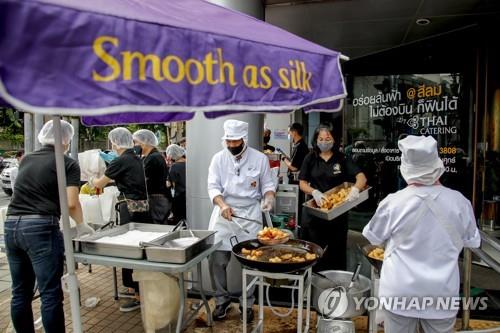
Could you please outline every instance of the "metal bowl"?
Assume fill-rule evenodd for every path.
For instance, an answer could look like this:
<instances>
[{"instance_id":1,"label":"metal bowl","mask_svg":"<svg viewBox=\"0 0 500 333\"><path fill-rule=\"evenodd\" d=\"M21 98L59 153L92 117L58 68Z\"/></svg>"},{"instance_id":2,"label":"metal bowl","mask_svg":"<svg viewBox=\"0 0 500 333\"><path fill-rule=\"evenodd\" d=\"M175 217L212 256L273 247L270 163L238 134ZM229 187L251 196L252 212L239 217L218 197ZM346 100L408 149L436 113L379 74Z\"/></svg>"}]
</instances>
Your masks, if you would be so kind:
<instances>
[{"instance_id":1,"label":"metal bowl","mask_svg":"<svg viewBox=\"0 0 500 333\"><path fill-rule=\"evenodd\" d=\"M320 294L325 290L330 288L341 287L347 288L350 284L353 272L343 271L329 270L320 272L324 276L329 280L313 275L312 280L312 299L311 297L312 304L318 313L321 313L318 304ZM371 280L364 276L360 275L359 274L358 279L353 288L347 292L347 309L340 315L336 318L342 318L346 319L362 315L365 311L364 302L361 302L361 306L357 310L355 299L360 299L363 297L369 297L371 286Z\"/></svg>"}]
</instances>

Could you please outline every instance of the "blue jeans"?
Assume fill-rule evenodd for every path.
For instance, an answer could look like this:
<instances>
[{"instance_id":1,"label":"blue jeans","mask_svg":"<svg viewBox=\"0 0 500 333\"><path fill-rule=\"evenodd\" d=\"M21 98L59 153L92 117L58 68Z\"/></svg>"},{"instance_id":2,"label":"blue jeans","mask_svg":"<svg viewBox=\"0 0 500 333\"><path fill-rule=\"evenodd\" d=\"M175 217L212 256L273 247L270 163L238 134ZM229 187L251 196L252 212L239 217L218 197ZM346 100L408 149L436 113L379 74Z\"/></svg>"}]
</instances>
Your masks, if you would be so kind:
<instances>
[{"instance_id":1,"label":"blue jeans","mask_svg":"<svg viewBox=\"0 0 500 333\"><path fill-rule=\"evenodd\" d=\"M65 332L65 322L63 308L63 294L60 280L63 274L64 254L63 238L59 228L58 219L54 217L34 218L15 217L7 219L4 226L6 250L12 279L11 315L14 327L17 332L29 333L34 332L32 302L35 280L36 279L41 299L41 310L43 325L46 333L52 333Z\"/></svg>"}]
</instances>

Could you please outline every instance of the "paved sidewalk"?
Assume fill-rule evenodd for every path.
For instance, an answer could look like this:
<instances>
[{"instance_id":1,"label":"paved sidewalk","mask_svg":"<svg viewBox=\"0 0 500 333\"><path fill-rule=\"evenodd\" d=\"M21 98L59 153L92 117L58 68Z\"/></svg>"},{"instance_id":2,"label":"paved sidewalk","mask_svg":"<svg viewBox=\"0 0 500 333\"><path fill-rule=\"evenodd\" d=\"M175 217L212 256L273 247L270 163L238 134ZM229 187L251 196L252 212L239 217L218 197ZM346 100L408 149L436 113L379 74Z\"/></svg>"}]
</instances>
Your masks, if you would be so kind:
<instances>
[{"instance_id":1,"label":"paved sidewalk","mask_svg":"<svg viewBox=\"0 0 500 333\"><path fill-rule=\"evenodd\" d=\"M88 268L80 264L77 272L81 287L81 295L82 303L89 297L95 296L101 299L99 303L95 308L88 309L82 306L81 314L84 331L89 333L110 332L137 333L144 332L140 311L125 313L119 311L120 302L125 302L126 300L115 301L113 297L112 278L112 271L110 267L94 266L92 273L88 273ZM226 320L217 323L211 328L206 325L206 314L203 309L199 315L184 332L203 333L234 333L242 331L237 304L233 304ZM4 253L0 255L0 286L5 289L0 290L0 333L9 332L8 328L10 323L10 276ZM296 333L296 310L291 317L281 318L275 316L266 306L265 311L265 333ZM69 305L69 296L65 295L64 310L65 308L67 332L72 332L72 324ZM500 327L500 322L486 322L472 321L472 327L483 328ZM357 317L356 322L356 332L361 333L366 332L367 317ZM38 299L33 302L34 319L40 318L40 300ZM314 332L316 325L316 314L312 312L311 328L310 332ZM289 309L277 309L282 313L286 313ZM214 307L213 300L209 304ZM189 300L194 303L199 300ZM117 281L121 281L120 274ZM174 332L174 326L170 332ZM163 333L170 330L162 330Z\"/></svg>"}]
</instances>

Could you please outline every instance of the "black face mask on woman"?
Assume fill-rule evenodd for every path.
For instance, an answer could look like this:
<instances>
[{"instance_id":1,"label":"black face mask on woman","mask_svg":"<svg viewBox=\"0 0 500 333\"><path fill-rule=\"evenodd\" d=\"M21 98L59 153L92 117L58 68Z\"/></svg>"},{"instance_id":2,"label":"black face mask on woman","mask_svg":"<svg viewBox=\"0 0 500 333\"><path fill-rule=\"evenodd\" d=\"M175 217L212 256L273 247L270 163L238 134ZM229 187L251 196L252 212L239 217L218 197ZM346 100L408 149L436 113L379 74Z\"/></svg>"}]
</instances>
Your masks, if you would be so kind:
<instances>
[{"instance_id":1,"label":"black face mask on woman","mask_svg":"<svg viewBox=\"0 0 500 333\"><path fill-rule=\"evenodd\" d=\"M243 142L241 145L234 147L227 147L228 149L231 153L231 154L235 156L241 153L244 147L244 146Z\"/></svg>"},{"instance_id":2,"label":"black face mask on woman","mask_svg":"<svg viewBox=\"0 0 500 333\"><path fill-rule=\"evenodd\" d=\"M137 154L139 156L143 155L142 154L142 147L139 145L137 145L133 147L135 154Z\"/></svg>"}]
</instances>

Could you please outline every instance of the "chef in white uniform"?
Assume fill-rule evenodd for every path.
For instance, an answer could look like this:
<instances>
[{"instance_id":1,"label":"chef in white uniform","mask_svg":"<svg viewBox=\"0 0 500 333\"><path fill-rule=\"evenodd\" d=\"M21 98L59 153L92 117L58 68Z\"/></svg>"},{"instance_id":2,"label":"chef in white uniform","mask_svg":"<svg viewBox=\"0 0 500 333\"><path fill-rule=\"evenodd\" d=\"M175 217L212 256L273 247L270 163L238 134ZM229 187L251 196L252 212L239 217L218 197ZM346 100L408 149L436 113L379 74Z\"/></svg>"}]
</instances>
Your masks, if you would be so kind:
<instances>
[{"instance_id":1,"label":"chef in white uniform","mask_svg":"<svg viewBox=\"0 0 500 333\"><path fill-rule=\"evenodd\" d=\"M425 333L432 332L441 333L452 332L458 308L447 304L453 305L453 297L458 297L460 280L458 262L458 257L463 247L477 248L480 244L480 237L471 203L460 193L440 184L439 179L444 172L444 165L437 153L437 143L434 138L422 136L409 136L397 143L402 154L400 171L408 186L404 189L388 196L381 202L374 216L363 231L363 235L373 244L380 245L385 243L385 255L381 274L379 296L387 299L396 297L400 300L385 308L384 331L390 333L415 332L419 321Z\"/></svg>"},{"instance_id":2,"label":"chef in white uniform","mask_svg":"<svg viewBox=\"0 0 500 333\"><path fill-rule=\"evenodd\" d=\"M215 320L220 320L224 318L229 310L231 305L228 289L226 269L231 257L231 247L230 238L236 236L239 242L255 238L258 231L262 229L262 225L231 217L233 214L262 222L262 212L271 210L274 204L275 188L272 180L268 158L262 153L248 146L248 123L236 120L227 120L224 124L225 135L221 138L224 149L213 156L208 173L208 194L214 206L208 229L216 231L215 238L216 242L222 241L222 246L210 257L210 266L216 289L216 309L213 314ZM247 305L247 317L249 321L254 317L251 308L254 302L253 289L248 292ZM247 233L235 223L236 219L243 228L247 229ZM242 297L240 297L240 310L241 308ZM232 278L240 278L239 275Z\"/></svg>"}]
</instances>

